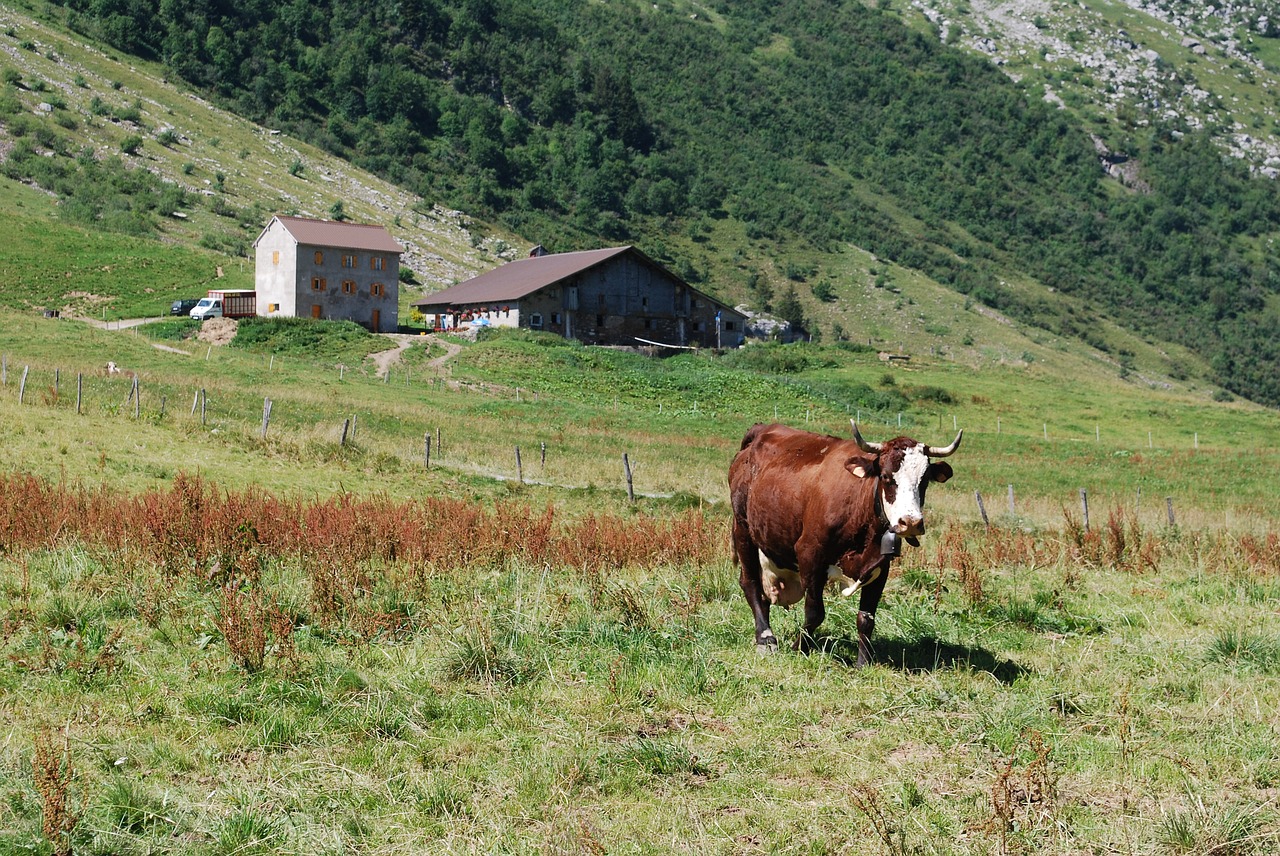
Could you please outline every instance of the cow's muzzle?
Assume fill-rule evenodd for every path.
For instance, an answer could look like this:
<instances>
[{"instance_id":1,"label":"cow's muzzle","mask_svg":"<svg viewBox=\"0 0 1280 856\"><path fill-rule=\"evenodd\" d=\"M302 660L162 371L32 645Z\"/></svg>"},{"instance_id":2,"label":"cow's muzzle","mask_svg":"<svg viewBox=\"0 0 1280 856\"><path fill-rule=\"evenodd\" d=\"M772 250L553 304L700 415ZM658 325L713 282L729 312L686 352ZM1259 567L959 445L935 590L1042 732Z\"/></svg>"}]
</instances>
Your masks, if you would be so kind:
<instances>
[{"instance_id":1,"label":"cow's muzzle","mask_svg":"<svg viewBox=\"0 0 1280 856\"><path fill-rule=\"evenodd\" d=\"M899 519L898 523L891 528L891 531L903 537L918 537L923 535L925 531L924 521L921 517L911 516L904 516Z\"/></svg>"}]
</instances>

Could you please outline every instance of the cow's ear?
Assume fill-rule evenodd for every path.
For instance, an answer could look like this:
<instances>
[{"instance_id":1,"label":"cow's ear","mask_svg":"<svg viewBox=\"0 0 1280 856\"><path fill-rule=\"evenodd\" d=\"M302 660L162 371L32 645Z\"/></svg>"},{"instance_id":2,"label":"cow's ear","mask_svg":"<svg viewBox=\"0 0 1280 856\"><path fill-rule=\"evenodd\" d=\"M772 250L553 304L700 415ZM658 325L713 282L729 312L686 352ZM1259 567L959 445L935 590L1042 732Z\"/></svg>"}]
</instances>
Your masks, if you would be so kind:
<instances>
[{"instance_id":1,"label":"cow's ear","mask_svg":"<svg viewBox=\"0 0 1280 856\"><path fill-rule=\"evenodd\" d=\"M953 476L953 471L950 465L944 462L933 462L928 466L927 476L930 481L941 483L945 482Z\"/></svg>"},{"instance_id":2,"label":"cow's ear","mask_svg":"<svg viewBox=\"0 0 1280 856\"><path fill-rule=\"evenodd\" d=\"M845 468L856 477L861 478L875 478L878 474L878 463L877 459L858 456L851 456L846 463Z\"/></svg>"}]
</instances>

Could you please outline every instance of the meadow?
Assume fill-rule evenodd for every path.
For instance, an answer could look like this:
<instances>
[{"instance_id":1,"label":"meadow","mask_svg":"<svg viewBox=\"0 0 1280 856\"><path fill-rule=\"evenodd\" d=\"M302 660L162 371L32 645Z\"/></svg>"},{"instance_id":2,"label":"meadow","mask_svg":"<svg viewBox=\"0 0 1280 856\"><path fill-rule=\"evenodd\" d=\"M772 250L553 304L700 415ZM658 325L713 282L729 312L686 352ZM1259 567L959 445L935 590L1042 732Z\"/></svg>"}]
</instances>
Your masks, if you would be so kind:
<instances>
[{"instance_id":1,"label":"meadow","mask_svg":"<svg viewBox=\"0 0 1280 856\"><path fill-rule=\"evenodd\" d=\"M1280 842L1276 738L1280 705L1280 547L1273 487L1280 427L1273 411L1094 377L1073 387L1031 369L974 371L939 359L891 369L869 352L826 346L656 360L520 335L466 343L452 360L427 336L382 378L363 356L381 345L341 333L298 348L283 329L248 347L213 347L185 338L182 323L114 332L65 321L7 315L0 327L0 708L0 853L848 853L1272 853ZM854 605L831 595L821 653L758 657L728 551L725 470L745 428L775 411L787 423L845 435L852 415L874 439L901 432L936 443L965 428L954 480L929 493L930 533L894 570L877 623L877 665L855 671ZM776 613L775 629L789 642L801 620L796 610ZM633 463L634 502L623 481L622 453ZM1079 488L1089 490L1091 527L1083 523ZM981 522L973 492L986 496L990 527ZM273 399L270 426L262 437L263 398ZM205 389L205 420L191 403Z\"/></svg>"}]
</instances>

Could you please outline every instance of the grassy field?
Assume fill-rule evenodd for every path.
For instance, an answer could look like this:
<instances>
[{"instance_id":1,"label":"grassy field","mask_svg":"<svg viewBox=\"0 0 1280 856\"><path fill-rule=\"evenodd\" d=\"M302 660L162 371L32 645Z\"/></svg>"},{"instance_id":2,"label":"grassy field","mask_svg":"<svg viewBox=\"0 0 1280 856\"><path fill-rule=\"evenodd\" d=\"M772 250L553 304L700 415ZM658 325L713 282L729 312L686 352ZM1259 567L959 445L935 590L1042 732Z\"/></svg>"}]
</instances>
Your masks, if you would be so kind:
<instances>
[{"instance_id":1,"label":"grassy field","mask_svg":"<svg viewBox=\"0 0 1280 856\"><path fill-rule=\"evenodd\" d=\"M441 342L422 336L382 378L367 355L393 343L341 325L248 327L238 346L204 345L179 321L123 330L0 312L0 722L0 853L844 853L1272 853L1279 844L1280 635L1274 629L1280 567L1273 474L1280 463L1280 418L1265 409L1093 372L1074 385L1039 363L979 370L942 357L891 367L865 348L801 346L659 360L518 334L467 343L446 363ZM854 416L875 439L903 432L936 443L965 428L954 480L930 493L930 534L895 570L878 620L877 666L855 672L855 605L832 596L822 654L758 657L728 551L725 471L745 428L774 415L787 423L845 435ZM775 614L784 642L798 632L799 612ZM628 500L621 455L632 465L636 501ZM974 493L985 496L992 528L981 525ZM1091 528L1084 528L1080 488L1090 495ZM263 398L272 399L271 423L262 437Z\"/></svg>"},{"instance_id":2,"label":"grassy field","mask_svg":"<svg viewBox=\"0 0 1280 856\"><path fill-rule=\"evenodd\" d=\"M3 624L0 853L846 853L1271 853L1280 842L1275 739L1280 691L1280 643L1273 608L1280 591L1280 543L1117 524L1098 532L943 527L897 571L880 617L876 666L856 673L853 606L833 603L821 654L756 656L720 528L700 516L563 518L509 501L494 506L321 499L285 505L259 490L228 492L187 480L133 499L97 489L51 491L10 480L4 489ZM797 631L797 613L776 618L784 640Z\"/></svg>"}]
</instances>

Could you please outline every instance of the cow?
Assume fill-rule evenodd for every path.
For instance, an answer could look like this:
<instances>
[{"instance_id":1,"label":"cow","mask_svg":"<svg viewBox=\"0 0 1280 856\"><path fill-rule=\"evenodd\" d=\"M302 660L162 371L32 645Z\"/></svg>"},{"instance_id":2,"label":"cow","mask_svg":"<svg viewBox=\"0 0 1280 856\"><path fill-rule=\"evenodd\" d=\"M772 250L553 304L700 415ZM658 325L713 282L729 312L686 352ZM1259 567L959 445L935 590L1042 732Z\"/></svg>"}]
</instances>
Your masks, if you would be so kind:
<instances>
[{"instance_id":1,"label":"cow","mask_svg":"<svg viewBox=\"0 0 1280 856\"><path fill-rule=\"evenodd\" d=\"M929 482L945 482L954 474L949 464L929 459L947 457L959 449L963 429L949 446L936 449L904 436L876 444L864 440L852 419L853 440L812 433L777 424L758 424L749 429L728 470L732 512L732 549L741 571L740 585L754 616L756 649L764 654L776 651L778 642L769 625L770 606L788 607L804 600L804 624L793 646L800 651L812 650L816 630L825 617L824 586L837 581L845 597L860 592L857 626L859 667L869 664L876 611L892 561L899 553L901 539L916 547L925 530L922 507Z\"/></svg>"}]
</instances>

